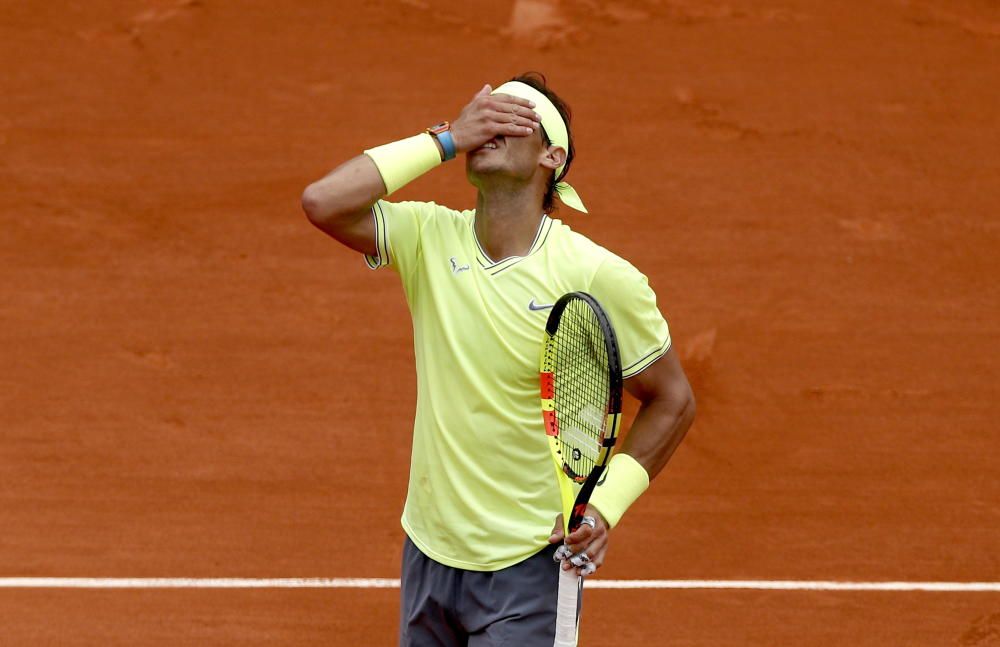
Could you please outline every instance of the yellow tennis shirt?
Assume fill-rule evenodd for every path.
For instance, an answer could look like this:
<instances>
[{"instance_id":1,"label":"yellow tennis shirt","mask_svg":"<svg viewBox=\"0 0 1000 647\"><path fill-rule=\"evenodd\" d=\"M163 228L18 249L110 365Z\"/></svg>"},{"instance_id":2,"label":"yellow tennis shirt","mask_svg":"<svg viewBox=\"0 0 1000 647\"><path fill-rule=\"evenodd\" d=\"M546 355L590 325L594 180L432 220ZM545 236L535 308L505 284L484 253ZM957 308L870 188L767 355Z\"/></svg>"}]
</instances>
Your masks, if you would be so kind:
<instances>
[{"instance_id":1,"label":"yellow tennis shirt","mask_svg":"<svg viewBox=\"0 0 1000 647\"><path fill-rule=\"evenodd\" d=\"M425 555L445 565L468 570L494 571L516 564L545 546L561 506L556 476L543 428L539 399L538 363L544 327L552 304L564 293L581 290L593 294L608 313L618 336L625 378L637 374L665 353L670 345L669 331L645 276L627 262L559 222L543 215L528 254L494 261L485 254L474 235L474 210L456 211L432 202L378 202L373 206L378 254L365 257L370 268L393 267L400 275L412 318L418 388L408 493L402 517L403 529Z\"/></svg>"}]
</instances>

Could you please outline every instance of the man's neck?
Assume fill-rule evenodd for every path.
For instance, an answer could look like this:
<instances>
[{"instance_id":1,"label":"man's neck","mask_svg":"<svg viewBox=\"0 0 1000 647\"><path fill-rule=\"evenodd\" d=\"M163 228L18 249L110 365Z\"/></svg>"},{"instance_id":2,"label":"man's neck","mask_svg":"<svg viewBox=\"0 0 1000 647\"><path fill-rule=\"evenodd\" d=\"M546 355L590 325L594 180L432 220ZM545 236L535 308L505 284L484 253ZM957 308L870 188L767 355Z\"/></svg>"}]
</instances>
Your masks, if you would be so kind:
<instances>
[{"instance_id":1,"label":"man's neck","mask_svg":"<svg viewBox=\"0 0 1000 647\"><path fill-rule=\"evenodd\" d=\"M484 193L481 189L478 193L474 226L477 239L483 250L491 260L498 261L511 256L523 256L527 254L537 233L542 213L542 199L532 191L519 191L513 192L493 190Z\"/></svg>"}]
</instances>

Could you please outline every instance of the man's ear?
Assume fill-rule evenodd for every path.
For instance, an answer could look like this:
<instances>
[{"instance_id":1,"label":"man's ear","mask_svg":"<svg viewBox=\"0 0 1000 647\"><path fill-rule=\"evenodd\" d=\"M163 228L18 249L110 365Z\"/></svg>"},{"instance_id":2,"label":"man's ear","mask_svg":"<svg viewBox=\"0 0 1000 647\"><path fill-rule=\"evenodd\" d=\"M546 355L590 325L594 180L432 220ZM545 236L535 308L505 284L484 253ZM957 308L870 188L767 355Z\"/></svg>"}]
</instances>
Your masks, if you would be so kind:
<instances>
[{"instance_id":1,"label":"man's ear","mask_svg":"<svg viewBox=\"0 0 1000 647\"><path fill-rule=\"evenodd\" d=\"M550 145L544 153L540 162L543 167L553 170L557 169L565 163L567 155L566 149L555 145Z\"/></svg>"}]
</instances>

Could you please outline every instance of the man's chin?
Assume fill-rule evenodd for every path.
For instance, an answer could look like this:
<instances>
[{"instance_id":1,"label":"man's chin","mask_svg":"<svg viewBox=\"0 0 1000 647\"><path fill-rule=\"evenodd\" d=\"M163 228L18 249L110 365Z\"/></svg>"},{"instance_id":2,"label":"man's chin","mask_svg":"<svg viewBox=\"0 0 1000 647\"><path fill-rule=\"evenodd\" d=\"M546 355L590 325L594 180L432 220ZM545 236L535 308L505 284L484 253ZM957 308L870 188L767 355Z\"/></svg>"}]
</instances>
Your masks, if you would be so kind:
<instances>
[{"instance_id":1,"label":"man's chin","mask_svg":"<svg viewBox=\"0 0 1000 647\"><path fill-rule=\"evenodd\" d=\"M467 158L466 168L470 181L476 177L489 176L503 169L501 165L492 160L485 159L474 154Z\"/></svg>"}]
</instances>

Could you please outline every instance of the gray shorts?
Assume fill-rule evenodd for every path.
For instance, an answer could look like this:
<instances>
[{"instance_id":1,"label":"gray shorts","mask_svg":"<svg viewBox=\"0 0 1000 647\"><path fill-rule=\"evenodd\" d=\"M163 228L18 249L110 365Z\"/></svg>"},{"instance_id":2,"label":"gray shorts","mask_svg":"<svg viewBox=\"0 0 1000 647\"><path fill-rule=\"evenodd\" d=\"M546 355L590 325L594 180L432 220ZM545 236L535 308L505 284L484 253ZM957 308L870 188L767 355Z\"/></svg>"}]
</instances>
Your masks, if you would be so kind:
<instances>
[{"instance_id":1,"label":"gray shorts","mask_svg":"<svg viewBox=\"0 0 1000 647\"><path fill-rule=\"evenodd\" d=\"M467 571L443 565L425 556L408 537L403 548L400 629L399 646L404 647L551 647L554 641L559 574L559 566L552 558L558 545L551 545L525 560L508 568L492 572Z\"/></svg>"}]
</instances>

